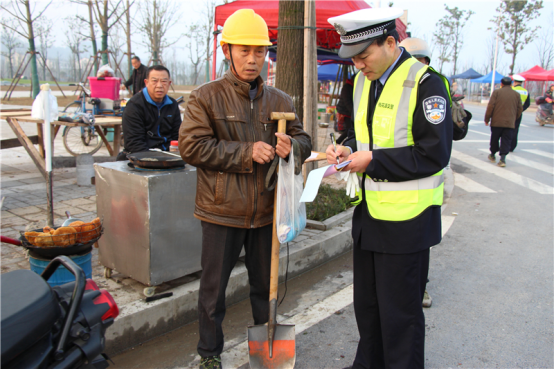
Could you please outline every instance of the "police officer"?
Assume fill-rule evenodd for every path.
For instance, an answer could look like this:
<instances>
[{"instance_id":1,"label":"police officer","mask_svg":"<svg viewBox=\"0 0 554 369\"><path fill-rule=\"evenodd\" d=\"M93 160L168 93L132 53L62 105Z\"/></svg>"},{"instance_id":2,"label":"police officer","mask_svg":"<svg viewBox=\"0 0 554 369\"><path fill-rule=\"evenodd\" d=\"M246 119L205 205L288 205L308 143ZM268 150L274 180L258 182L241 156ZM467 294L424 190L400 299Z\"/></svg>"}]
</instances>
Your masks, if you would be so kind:
<instances>
[{"instance_id":1,"label":"police officer","mask_svg":"<svg viewBox=\"0 0 554 369\"><path fill-rule=\"evenodd\" d=\"M399 48L395 20L404 13L398 8L376 9L364 9L329 19L341 37L342 45L338 56L352 59L359 72L354 85L354 124L355 138L338 147L336 152L331 145L326 150L328 162L333 163L347 159L352 161L345 169L357 174L360 184L360 188L353 217L352 233L354 244L354 309L360 336L353 368L424 368L425 322L421 304L427 280L429 263L429 248L441 242L441 207L443 198L443 169L449 161L452 145L453 130L450 95L446 78L415 59L404 48Z\"/></svg>"},{"instance_id":2,"label":"police officer","mask_svg":"<svg viewBox=\"0 0 554 369\"><path fill-rule=\"evenodd\" d=\"M519 93L521 98L523 107L524 112L530 105L530 100L528 92L521 84L526 80L523 76L517 74L512 76L513 82L512 89ZM517 140L519 129L523 115L520 115L515 122L515 128L513 132L512 140L511 145L510 152L514 151L517 145Z\"/></svg>"}]
</instances>

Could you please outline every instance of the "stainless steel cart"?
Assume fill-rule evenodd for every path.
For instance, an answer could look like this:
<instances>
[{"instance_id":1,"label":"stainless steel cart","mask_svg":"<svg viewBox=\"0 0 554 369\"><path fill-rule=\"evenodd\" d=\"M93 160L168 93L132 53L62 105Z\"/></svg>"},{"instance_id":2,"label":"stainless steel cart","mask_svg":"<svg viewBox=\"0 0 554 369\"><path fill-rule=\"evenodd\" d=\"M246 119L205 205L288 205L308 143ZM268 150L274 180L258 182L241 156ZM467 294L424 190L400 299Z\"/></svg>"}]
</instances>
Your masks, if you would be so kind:
<instances>
[{"instance_id":1,"label":"stainless steel cart","mask_svg":"<svg viewBox=\"0 0 554 369\"><path fill-rule=\"evenodd\" d=\"M201 222L193 216L196 191L196 168L188 166L180 169L147 171L130 168L127 161L98 164L95 164L96 179L97 207L98 216L103 219L104 233L99 242L99 261L105 268L105 276L109 278L113 269L138 281L147 286L143 292L149 297L155 293L155 286L201 270L200 262L201 254Z\"/></svg>"}]
</instances>

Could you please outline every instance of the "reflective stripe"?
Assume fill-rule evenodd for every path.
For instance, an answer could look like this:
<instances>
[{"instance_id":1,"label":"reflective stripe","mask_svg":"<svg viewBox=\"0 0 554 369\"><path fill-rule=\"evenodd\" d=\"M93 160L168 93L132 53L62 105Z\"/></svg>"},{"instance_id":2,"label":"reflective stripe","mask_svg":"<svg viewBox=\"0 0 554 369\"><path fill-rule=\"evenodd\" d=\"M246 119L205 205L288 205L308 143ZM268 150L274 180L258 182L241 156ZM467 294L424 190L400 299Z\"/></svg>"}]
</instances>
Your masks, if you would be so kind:
<instances>
[{"instance_id":1,"label":"reflective stripe","mask_svg":"<svg viewBox=\"0 0 554 369\"><path fill-rule=\"evenodd\" d=\"M353 108L354 118L358 110L359 104L361 100L363 94L364 84L366 79L363 75L363 73L358 73L358 75L355 80L354 92L353 99L353 104L354 102Z\"/></svg>"},{"instance_id":2,"label":"reflective stripe","mask_svg":"<svg viewBox=\"0 0 554 369\"><path fill-rule=\"evenodd\" d=\"M440 174L440 175L428 177L416 180L412 180L403 182L376 182L366 176L365 183L365 191L403 191L424 190L428 190L438 188L444 181L444 174Z\"/></svg>"},{"instance_id":3,"label":"reflective stripe","mask_svg":"<svg viewBox=\"0 0 554 369\"><path fill-rule=\"evenodd\" d=\"M357 147L357 151L370 151L369 147L369 143L362 143L361 141L357 140L356 141Z\"/></svg>"},{"instance_id":4,"label":"reflective stripe","mask_svg":"<svg viewBox=\"0 0 554 369\"><path fill-rule=\"evenodd\" d=\"M394 147L403 147L408 146L408 131L410 119L414 112L409 110L410 105L410 98L413 87L415 87L416 74L422 69L427 66L419 62L415 62L410 68L407 77L403 84L402 92L398 107L395 123L394 143Z\"/></svg>"}]
</instances>

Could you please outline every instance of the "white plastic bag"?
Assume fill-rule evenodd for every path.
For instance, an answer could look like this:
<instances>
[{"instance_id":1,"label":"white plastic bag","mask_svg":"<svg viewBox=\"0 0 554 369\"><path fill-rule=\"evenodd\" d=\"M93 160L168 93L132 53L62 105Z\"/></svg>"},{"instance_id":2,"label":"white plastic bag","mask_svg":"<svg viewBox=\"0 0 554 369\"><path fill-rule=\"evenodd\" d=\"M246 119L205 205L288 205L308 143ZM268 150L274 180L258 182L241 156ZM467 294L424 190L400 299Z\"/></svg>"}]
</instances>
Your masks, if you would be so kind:
<instances>
[{"instance_id":1,"label":"white plastic bag","mask_svg":"<svg viewBox=\"0 0 554 369\"><path fill-rule=\"evenodd\" d=\"M303 191L303 176L301 172L295 176L295 164L292 146L288 163L283 159L279 157L279 167L277 187L276 213L277 219L276 218L277 235L280 243L290 242L304 230L306 223L306 208L305 203L299 201Z\"/></svg>"},{"instance_id":2,"label":"white plastic bag","mask_svg":"<svg viewBox=\"0 0 554 369\"><path fill-rule=\"evenodd\" d=\"M103 77L113 77L114 75L114 71L107 63L99 68L97 75L98 78Z\"/></svg>"},{"instance_id":3,"label":"white plastic bag","mask_svg":"<svg viewBox=\"0 0 554 369\"><path fill-rule=\"evenodd\" d=\"M48 96L50 103L50 122L58 120L58 109L57 98L49 91L41 91L37 96L34 101L32 105L32 109L31 116L37 119L44 119L44 99Z\"/></svg>"}]
</instances>

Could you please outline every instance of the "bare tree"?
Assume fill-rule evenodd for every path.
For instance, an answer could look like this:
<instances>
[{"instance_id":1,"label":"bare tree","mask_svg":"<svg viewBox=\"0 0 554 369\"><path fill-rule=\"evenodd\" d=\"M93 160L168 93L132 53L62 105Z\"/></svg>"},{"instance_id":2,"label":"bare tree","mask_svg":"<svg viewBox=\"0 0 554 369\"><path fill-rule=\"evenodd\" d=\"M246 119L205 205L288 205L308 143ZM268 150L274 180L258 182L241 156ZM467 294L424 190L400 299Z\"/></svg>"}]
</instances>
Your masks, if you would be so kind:
<instances>
[{"instance_id":1,"label":"bare tree","mask_svg":"<svg viewBox=\"0 0 554 369\"><path fill-rule=\"evenodd\" d=\"M209 69L210 61L212 57L213 53L213 48L212 46L214 34L213 33L215 17L215 12L216 0L206 0L203 14L205 17L205 23L203 27L203 31L205 35L206 51L206 82L210 81L210 74Z\"/></svg>"},{"instance_id":2,"label":"bare tree","mask_svg":"<svg viewBox=\"0 0 554 369\"><path fill-rule=\"evenodd\" d=\"M543 8L543 4L542 0L503 0L496 10L497 14L491 21L494 25L500 39L503 43L505 52L512 55L512 61L510 67L510 74L513 74L517 54L532 40L540 27L538 26L530 26L531 21L540 15L539 10Z\"/></svg>"},{"instance_id":3,"label":"bare tree","mask_svg":"<svg viewBox=\"0 0 554 369\"><path fill-rule=\"evenodd\" d=\"M14 29L16 25L14 20L3 19L0 23L4 23L11 24L12 28L11 29L4 26L2 28L2 33L0 39L3 48L1 55L7 58L9 67L9 75L12 79L14 76L13 66L15 54L16 49L22 47L23 45L19 40L16 35L16 31Z\"/></svg>"},{"instance_id":4,"label":"bare tree","mask_svg":"<svg viewBox=\"0 0 554 369\"><path fill-rule=\"evenodd\" d=\"M435 49L436 47L438 54L438 68L440 73L442 73L443 66L445 62L451 61L452 49L452 35L448 29L443 26L444 20L445 19L441 19L437 24L437 30L433 34L433 44Z\"/></svg>"},{"instance_id":5,"label":"bare tree","mask_svg":"<svg viewBox=\"0 0 554 369\"><path fill-rule=\"evenodd\" d=\"M474 12L470 10L459 10L458 7L450 8L445 3L444 5L448 15L442 19L443 26L447 28L446 33L451 34L452 40L452 53L453 71L452 75L455 75L457 71L457 62L460 51L463 45L463 29L469 19Z\"/></svg>"},{"instance_id":6,"label":"bare tree","mask_svg":"<svg viewBox=\"0 0 554 369\"><path fill-rule=\"evenodd\" d=\"M203 59L203 51L205 39L201 33L201 25L195 23L189 26L186 36L188 40L186 47L189 52L189 58L191 62L192 66L192 72L191 81L193 85L196 85L197 83L199 72L199 65Z\"/></svg>"},{"instance_id":7,"label":"bare tree","mask_svg":"<svg viewBox=\"0 0 554 369\"><path fill-rule=\"evenodd\" d=\"M544 29L540 34L536 44L538 59L542 68L549 70L554 61L554 46L552 40L552 32L548 29Z\"/></svg>"},{"instance_id":8,"label":"bare tree","mask_svg":"<svg viewBox=\"0 0 554 369\"><path fill-rule=\"evenodd\" d=\"M166 0L154 0L151 2L143 2L139 3L139 9L142 21L138 28L145 38L144 46L147 46L152 56L152 65L159 65L164 49L176 43L177 39L170 41L167 37L167 32L176 24L180 17L180 12L176 3L172 3Z\"/></svg>"},{"instance_id":9,"label":"bare tree","mask_svg":"<svg viewBox=\"0 0 554 369\"><path fill-rule=\"evenodd\" d=\"M132 73L132 55L131 32L131 14L130 16L131 8L132 4L133 6L134 1L130 3L129 0L126 0L125 5L125 14L126 26L125 30L127 45L127 54L126 52L127 58L128 72L129 78Z\"/></svg>"},{"instance_id":10,"label":"bare tree","mask_svg":"<svg viewBox=\"0 0 554 369\"><path fill-rule=\"evenodd\" d=\"M68 22L69 30L66 35L67 39L67 43L72 53L72 64L71 62L73 72L72 76L74 81L80 80L82 74L81 65L81 54L89 50L87 48L84 44L86 37L81 34L76 32L72 32L71 30L78 28L80 23L78 19L74 18L72 19L70 18L65 20Z\"/></svg>"},{"instance_id":11,"label":"bare tree","mask_svg":"<svg viewBox=\"0 0 554 369\"><path fill-rule=\"evenodd\" d=\"M102 33L101 40L102 64L108 64L108 38L110 29L118 23L121 17L125 15L124 11L119 14L117 12L122 2L122 0L117 1L113 6L114 1L104 0L92 0L92 8L96 21L100 28Z\"/></svg>"},{"instance_id":12,"label":"bare tree","mask_svg":"<svg viewBox=\"0 0 554 369\"><path fill-rule=\"evenodd\" d=\"M28 40L29 44L29 51L31 54L31 79L33 87L33 99L39 94L40 90L36 58L35 38L34 29L34 22L42 16L42 15L52 2L52 0L39 9L35 6L32 12L29 0L13 0L10 2L0 3L0 9L9 14L12 18L17 20L18 24L14 28L11 24L0 21L3 26L9 28ZM34 11L36 15L32 15Z\"/></svg>"},{"instance_id":13,"label":"bare tree","mask_svg":"<svg viewBox=\"0 0 554 369\"><path fill-rule=\"evenodd\" d=\"M96 25L94 20L93 11L93 0L69 0L72 2L77 4L86 5L88 9L88 18L83 17L78 15L75 16L80 22L88 28L88 33L82 32L84 31L82 27L77 27L77 33L87 39L91 42L92 53L95 57L98 51L97 47L96 34ZM96 75L98 68L98 62L94 66L94 75Z\"/></svg>"},{"instance_id":14,"label":"bare tree","mask_svg":"<svg viewBox=\"0 0 554 369\"><path fill-rule=\"evenodd\" d=\"M39 39L40 51L42 56L39 60L42 67L42 74L43 80L46 80L46 71L48 59L48 51L53 45L56 37L52 34L53 28L53 22L49 19L43 17L37 21L37 35Z\"/></svg>"}]
</instances>

